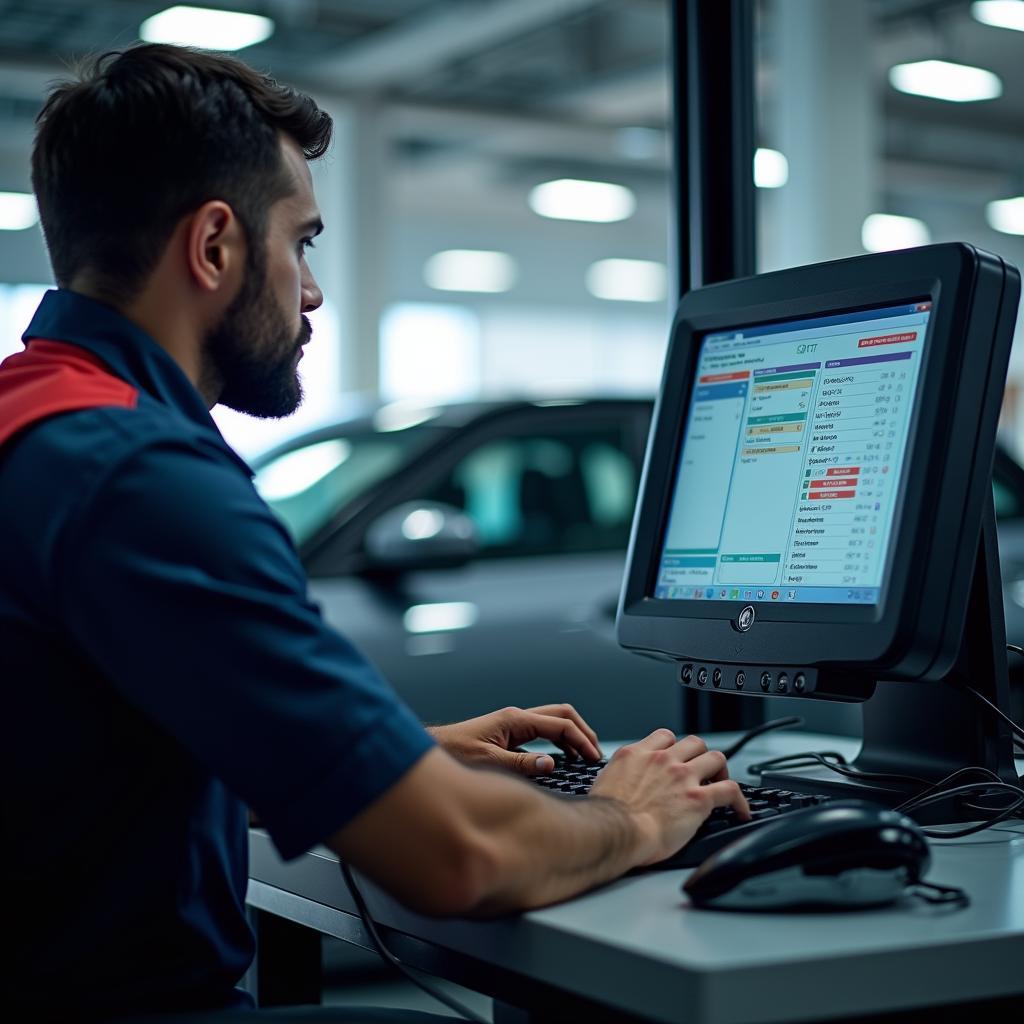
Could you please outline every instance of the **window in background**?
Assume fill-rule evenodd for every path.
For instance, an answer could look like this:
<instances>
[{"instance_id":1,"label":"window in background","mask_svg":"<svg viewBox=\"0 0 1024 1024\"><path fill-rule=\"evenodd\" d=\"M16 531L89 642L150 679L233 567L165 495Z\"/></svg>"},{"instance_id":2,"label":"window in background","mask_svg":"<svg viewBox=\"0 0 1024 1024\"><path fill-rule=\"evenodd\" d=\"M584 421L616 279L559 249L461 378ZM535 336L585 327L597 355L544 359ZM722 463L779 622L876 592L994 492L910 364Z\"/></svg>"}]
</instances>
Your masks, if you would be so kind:
<instances>
[{"instance_id":1,"label":"window in background","mask_svg":"<svg viewBox=\"0 0 1024 1024\"><path fill-rule=\"evenodd\" d=\"M476 396L480 390L480 320L471 310L457 305L436 303L398 303L386 311L381 326L381 356L380 385L381 397L386 401L410 401L441 402L465 400Z\"/></svg>"},{"instance_id":2,"label":"window in background","mask_svg":"<svg viewBox=\"0 0 1024 1024\"><path fill-rule=\"evenodd\" d=\"M43 284L0 284L0 360L23 349L21 337L46 291L53 286Z\"/></svg>"},{"instance_id":3,"label":"window in background","mask_svg":"<svg viewBox=\"0 0 1024 1024\"><path fill-rule=\"evenodd\" d=\"M646 314L612 308L603 314L587 309L574 311L532 307L490 309L483 314L483 360L481 388L486 396L525 395L559 396L636 394L653 396L658 386L669 328L664 306L659 304Z\"/></svg>"}]
</instances>

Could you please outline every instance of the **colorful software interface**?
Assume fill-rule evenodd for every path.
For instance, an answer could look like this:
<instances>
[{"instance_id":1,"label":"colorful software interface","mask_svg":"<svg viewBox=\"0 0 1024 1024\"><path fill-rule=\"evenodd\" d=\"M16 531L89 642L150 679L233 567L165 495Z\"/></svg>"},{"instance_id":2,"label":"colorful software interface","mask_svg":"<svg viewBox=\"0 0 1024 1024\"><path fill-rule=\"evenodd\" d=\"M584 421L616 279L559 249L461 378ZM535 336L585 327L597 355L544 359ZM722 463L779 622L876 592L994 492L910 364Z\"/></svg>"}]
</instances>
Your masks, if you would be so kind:
<instances>
[{"instance_id":1,"label":"colorful software interface","mask_svg":"<svg viewBox=\"0 0 1024 1024\"><path fill-rule=\"evenodd\" d=\"M878 602L904 462L931 302L918 303L711 334L703 340L655 593L657 598L867 604Z\"/></svg>"}]
</instances>

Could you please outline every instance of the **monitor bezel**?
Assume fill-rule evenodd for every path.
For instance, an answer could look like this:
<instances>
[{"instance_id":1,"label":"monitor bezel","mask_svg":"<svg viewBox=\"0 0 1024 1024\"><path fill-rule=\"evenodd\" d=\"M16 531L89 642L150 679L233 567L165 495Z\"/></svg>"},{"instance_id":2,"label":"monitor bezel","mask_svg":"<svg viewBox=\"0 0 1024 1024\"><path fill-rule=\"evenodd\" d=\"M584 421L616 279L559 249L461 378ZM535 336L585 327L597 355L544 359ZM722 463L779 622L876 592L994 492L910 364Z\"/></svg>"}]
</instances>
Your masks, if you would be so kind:
<instances>
[{"instance_id":1,"label":"monitor bezel","mask_svg":"<svg viewBox=\"0 0 1024 1024\"><path fill-rule=\"evenodd\" d=\"M989 474L995 439L982 437L981 420L991 417L991 403L999 401L1008 353L995 353L993 338L1004 278L1002 261L959 243L814 265L711 286L685 295L675 318L660 393L655 408L623 584L618 627L620 644L679 659L697 658L736 663L866 664L891 667L895 677L922 675L938 662L950 660L947 621L963 618L966 589L955 577L963 543L976 548L981 512L977 485L978 473ZM710 333L925 301L932 303L882 591L876 605L657 599L653 595L702 341ZM749 603L756 609L755 625L745 634L735 627L739 611ZM990 368L1002 361L998 395L993 396ZM966 354L986 353L984 368ZM913 515L931 507L934 515Z\"/></svg>"}]
</instances>

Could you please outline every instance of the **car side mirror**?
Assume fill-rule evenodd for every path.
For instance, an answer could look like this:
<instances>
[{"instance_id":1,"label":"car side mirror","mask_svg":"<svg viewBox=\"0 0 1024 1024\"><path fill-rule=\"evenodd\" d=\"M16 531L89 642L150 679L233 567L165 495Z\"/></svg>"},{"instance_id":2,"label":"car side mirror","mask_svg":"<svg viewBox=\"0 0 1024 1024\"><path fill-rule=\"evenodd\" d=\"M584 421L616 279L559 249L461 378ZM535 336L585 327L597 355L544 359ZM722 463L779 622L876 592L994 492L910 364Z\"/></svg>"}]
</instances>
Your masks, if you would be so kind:
<instances>
[{"instance_id":1,"label":"car side mirror","mask_svg":"<svg viewBox=\"0 0 1024 1024\"><path fill-rule=\"evenodd\" d=\"M367 529L364 545L369 569L403 570L456 567L464 564L477 555L480 548L476 525L466 513L454 506L436 502L414 501L397 506L382 514Z\"/></svg>"}]
</instances>

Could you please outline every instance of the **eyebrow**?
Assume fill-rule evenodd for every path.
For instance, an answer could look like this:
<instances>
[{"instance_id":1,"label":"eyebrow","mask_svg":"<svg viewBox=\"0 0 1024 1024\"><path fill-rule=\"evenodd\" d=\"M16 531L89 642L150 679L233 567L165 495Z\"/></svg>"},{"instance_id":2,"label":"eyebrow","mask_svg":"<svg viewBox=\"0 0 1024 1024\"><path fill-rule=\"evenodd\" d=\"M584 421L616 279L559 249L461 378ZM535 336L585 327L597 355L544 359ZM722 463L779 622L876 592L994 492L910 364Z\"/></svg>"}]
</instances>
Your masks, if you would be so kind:
<instances>
[{"instance_id":1,"label":"eyebrow","mask_svg":"<svg viewBox=\"0 0 1024 1024\"><path fill-rule=\"evenodd\" d=\"M314 237L320 234L324 229L324 225L321 218L317 216L306 221L299 226L298 231L305 235L308 234Z\"/></svg>"}]
</instances>

